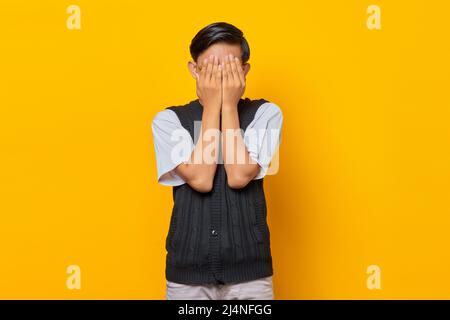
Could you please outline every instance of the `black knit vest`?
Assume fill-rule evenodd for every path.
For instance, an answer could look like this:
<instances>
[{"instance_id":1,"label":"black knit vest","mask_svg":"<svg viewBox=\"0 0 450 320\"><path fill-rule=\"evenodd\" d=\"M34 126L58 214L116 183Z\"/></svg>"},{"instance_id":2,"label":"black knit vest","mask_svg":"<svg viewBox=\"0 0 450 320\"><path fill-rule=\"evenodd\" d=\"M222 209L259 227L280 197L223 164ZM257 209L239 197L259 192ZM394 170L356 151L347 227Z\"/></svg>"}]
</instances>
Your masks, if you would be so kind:
<instances>
[{"instance_id":1,"label":"black knit vest","mask_svg":"<svg viewBox=\"0 0 450 320\"><path fill-rule=\"evenodd\" d=\"M266 219L267 211L262 179L251 180L244 188L236 189L228 187L226 174L223 164L219 163L216 170L212 191L204 193L196 191L186 183L172 188L174 204L171 217L169 231L166 238L166 279L170 281L187 284L200 284L213 283L218 284L248 281L269 276L273 274L270 244L270 234ZM184 128L188 130L194 142L194 121L201 121L203 108L198 99L181 106L172 106L167 108L175 112ZM238 112L241 129L245 130L254 118L259 107L267 101L263 99L253 100L246 98L240 100L238 104Z\"/></svg>"}]
</instances>

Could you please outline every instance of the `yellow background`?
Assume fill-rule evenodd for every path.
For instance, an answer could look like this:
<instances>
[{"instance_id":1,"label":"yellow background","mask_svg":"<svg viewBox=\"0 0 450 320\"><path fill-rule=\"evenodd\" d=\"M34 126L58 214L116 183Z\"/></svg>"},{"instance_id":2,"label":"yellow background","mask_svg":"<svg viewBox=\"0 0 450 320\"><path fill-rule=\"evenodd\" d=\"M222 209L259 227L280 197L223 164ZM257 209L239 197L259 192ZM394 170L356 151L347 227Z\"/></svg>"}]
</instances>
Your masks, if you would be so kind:
<instances>
[{"instance_id":1,"label":"yellow background","mask_svg":"<svg viewBox=\"0 0 450 320\"><path fill-rule=\"evenodd\" d=\"M450 7L446 1L221 1L36 1L2 0L0 6L0 216L0 298L112 298L165 299L165 239L172 205L171 188L158 185L150 124L155 113L170 105L183 104L195 98L195 84L186 67L190 40L201 27L216 21L229 21L243 30L251 46L251 69L245 96L272 100L282 108L285 117L278 175L265 179L274 266L275 296L280 299L385 298L450 298L450 162L449 33L448 14ZM382 31L366 29L366 9L371 3L381 6ZM66 289L66 267L73 264L81 266L81 290ZM369 290L366 286L366 267L374 264L381 268L381 290ZM81 7L81 30L68 30L66 8L73 3Z\"/></svg>"}]
</instances>

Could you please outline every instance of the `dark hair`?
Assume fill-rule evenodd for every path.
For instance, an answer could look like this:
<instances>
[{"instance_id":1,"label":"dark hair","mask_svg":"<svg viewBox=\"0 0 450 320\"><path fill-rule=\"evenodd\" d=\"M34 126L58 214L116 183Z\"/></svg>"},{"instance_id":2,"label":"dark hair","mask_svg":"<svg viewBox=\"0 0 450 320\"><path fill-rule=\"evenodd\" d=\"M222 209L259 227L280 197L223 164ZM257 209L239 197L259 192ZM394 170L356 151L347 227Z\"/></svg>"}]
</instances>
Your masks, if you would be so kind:
<instances>
[{"instance_id":1,"label":"dark hair","mask_svg":"<svg viewBox=\"0 0 450 320\"><path fill-rule=\"evenodd\" d=\"M193 59L197 61L198 56L210 46L216 43L223 42L231 44L240 44L242 51L242 63L246 63L250 57L250 49L247 41L244 36L242 31L233 25L223 22L217 22L209 25L200 30L191 41L190 48L190 52Z\"/></svg>"}]
</instances>

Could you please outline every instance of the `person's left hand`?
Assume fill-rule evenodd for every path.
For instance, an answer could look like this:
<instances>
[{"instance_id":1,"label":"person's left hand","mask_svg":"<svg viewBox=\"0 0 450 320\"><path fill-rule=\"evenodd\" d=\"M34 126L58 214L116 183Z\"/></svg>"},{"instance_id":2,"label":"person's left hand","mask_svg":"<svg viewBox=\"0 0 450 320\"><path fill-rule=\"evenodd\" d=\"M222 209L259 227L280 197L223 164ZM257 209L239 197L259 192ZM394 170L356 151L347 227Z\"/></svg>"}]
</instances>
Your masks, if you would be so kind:
<instances>
[{"instance_id":1,"label":"person's left hand","mask_svg":"<svg viewBox=\"0 0 450 320\"><path fill-rule=\"evenodd\" d=\"M230 54L230 55L225 56L222 69L222 108L236 107L245 90L246 81L242 64L239 58L234 56Z\"/></svg>"}]
</instances>

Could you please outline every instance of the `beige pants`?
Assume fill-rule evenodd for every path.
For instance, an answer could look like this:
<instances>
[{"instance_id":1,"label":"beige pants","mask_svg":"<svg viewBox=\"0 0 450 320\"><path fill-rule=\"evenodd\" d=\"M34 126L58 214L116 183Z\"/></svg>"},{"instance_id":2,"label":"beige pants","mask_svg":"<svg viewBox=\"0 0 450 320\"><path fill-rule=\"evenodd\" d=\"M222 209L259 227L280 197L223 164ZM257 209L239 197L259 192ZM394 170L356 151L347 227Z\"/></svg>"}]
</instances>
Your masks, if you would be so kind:
<instances>
[{"instance_id":1,"label":"beige pants","mask_svg":"<svg viewBox=\"0 0 450 320\"><path fill-rule=\"evenodd\" d=\"M166 280L166 287L167 285L166 296L166 300L256 300L274 300L272 276L267 277L245 282L222 284L187 285L173 282Z\"/></svg>"}]
</instances>

